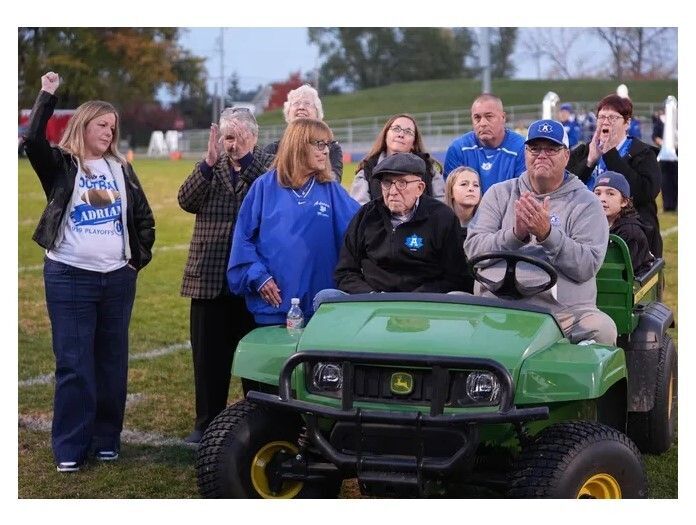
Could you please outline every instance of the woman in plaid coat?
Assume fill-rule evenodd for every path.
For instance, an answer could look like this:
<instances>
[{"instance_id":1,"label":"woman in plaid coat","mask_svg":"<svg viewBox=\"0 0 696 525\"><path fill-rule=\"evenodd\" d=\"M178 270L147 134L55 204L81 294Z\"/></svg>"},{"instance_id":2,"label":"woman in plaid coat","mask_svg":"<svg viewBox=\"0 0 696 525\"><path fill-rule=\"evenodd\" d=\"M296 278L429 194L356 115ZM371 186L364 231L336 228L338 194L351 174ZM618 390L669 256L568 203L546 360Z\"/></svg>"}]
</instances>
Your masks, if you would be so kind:
<instances>
[{"instance_id":1,"label":"woman in plaid coat","mask_svg":"<svg viewBox=\"0 0 696 525\"><path fill-rule=\"evenodd\" d=\"M268 170L274 156L263 152L257 145L258 126L252 113L244 108L227 108L221 115L219 125L211 124L207 154L183 183L177 196L182 209L196 215L194 228L180 294L191 298L190 319L190 334L193 357L196 405L196 418L193 432L185 439L191 443L199 443L203 433L214 417L226 407L234 351L239 340L255 326L253 318L248 311L243 298L230 293L226 281L226 269L231 247L231 236L241 204L253 181Z\"/></svg>"}]
</instances>

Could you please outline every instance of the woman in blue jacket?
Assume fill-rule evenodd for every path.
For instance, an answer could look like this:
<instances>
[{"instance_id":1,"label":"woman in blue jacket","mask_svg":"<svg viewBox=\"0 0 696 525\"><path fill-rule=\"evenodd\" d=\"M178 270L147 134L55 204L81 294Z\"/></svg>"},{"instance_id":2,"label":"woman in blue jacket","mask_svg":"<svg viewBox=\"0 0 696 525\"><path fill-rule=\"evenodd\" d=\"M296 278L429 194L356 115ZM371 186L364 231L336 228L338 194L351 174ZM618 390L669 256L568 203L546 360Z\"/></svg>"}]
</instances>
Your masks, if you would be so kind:
<instances>
[{"instance_id":1,"label":"woman in blue jacket","mask_svg":"<svg viewBox=\"0 0 696 525\"><path fill-rule=\"evenodd\" d=\"M259 325L283 324L292 298L297 296L306 317L313 315L312 300L317 291L327 288L336 288L333 275L346 227L360 206L332 177L328 154L333 137L330 128L321 121L303 118L291 122L283 135L272 170L259 177L253 184L241 207L233 235L232 248L226 274L231 292L244 296L248 307Z\"/></svg>"}]
</instances>

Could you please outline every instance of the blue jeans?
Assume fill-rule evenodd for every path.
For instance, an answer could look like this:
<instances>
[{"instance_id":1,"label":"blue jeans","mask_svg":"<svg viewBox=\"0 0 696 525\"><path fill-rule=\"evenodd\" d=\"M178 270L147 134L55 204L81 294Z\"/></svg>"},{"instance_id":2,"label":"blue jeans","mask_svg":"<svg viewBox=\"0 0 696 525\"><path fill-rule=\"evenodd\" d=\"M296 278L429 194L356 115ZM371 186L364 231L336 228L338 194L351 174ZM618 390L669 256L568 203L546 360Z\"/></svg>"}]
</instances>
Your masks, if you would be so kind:
<instances>
[{"instance_id":1,"label":"blue jeans","mask_svg":"<svg viewBox=\"0 0 696 525\"><path fill-rule=\"evenodd\" d=\"M128 330L134 298L137 272L128 266L106 273L83 270L45 258L44 270L46 301L52 329L53 351L56 359L54 409L52 429L52 447L56 463L68 461L83 462L91 450L119 450L126 400L128 361Z\"/></svg>"}]
</instances>

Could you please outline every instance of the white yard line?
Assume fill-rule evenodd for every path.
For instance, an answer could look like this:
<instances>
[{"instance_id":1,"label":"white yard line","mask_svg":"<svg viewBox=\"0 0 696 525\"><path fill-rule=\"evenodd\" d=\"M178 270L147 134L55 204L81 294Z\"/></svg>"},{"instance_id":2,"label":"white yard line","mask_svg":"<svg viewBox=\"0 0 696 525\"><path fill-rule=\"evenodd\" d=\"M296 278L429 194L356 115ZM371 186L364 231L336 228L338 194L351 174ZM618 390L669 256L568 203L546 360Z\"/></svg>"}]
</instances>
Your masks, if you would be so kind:
<instances>
[{"instance_id":1,"label":"white yard line","mask_svg":"<svg viewBox=\"0 0 696 525\"><path fill-rule=\"evenodd\" d=\"M139 445L162 446L191 446L181 438L166 436L156 433L144 432L132 430L124 428L121 433L121 441L126 443ZM32 431L47 432L51 432L52 421L50 418L20 415L18 419L19 427Z\"/></svg>"},{"instance_id":2,"label":"white yard line","mask_svg":"<svg viewBox=\"0 0 696 525\"><path fill-rule=\"evenodd\" d=\"M167 347L160 348L132 355L129 357L129 361L146 360L152 359L167 355L181 350L190 349L190 343L188 340L187 342L174 344ZM51 373L46 374L23 380L18 381L18 387L25 387L48 384L54 381L54 374Z\"/></svg>"},{"instance_id":3,"label":"white yard line","mask_svg":"<svg viewBox=\"0 0 696 525\"><path fill-rule=\"evenodd\" d=\"M674 226L670 228L669 228L666 230L661 230L661 232L660 233L663 238L671 235L672 234L677 232L678 230L678 226Z\"/></svg>"}]
</instances>

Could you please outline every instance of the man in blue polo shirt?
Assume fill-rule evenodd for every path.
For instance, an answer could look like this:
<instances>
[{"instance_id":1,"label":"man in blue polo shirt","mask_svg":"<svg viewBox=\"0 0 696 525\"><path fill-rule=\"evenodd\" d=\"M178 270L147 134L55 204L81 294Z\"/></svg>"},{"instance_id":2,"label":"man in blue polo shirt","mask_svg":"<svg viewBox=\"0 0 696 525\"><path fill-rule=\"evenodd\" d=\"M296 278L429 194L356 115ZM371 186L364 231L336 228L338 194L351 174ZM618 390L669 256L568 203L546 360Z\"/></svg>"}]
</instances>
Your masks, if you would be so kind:
<instances>
[{"instance_id":1,"label":"man in blue polo shirt","mask_svg":"<svg viewBox=\"0 0 696 525\"><path fill-rule=\"evenodd\" d=\"M525 171L524 146L525 139L517 133L505 127L506 117L501 99L491 94L482 94L472 103L471 112L473 130L454 140L447 150L445 161L445 178L454 169L460 166L466 166L474 169L480 174L482 194L493 184L517 177Z\"/></svg>"}]
</instances>

